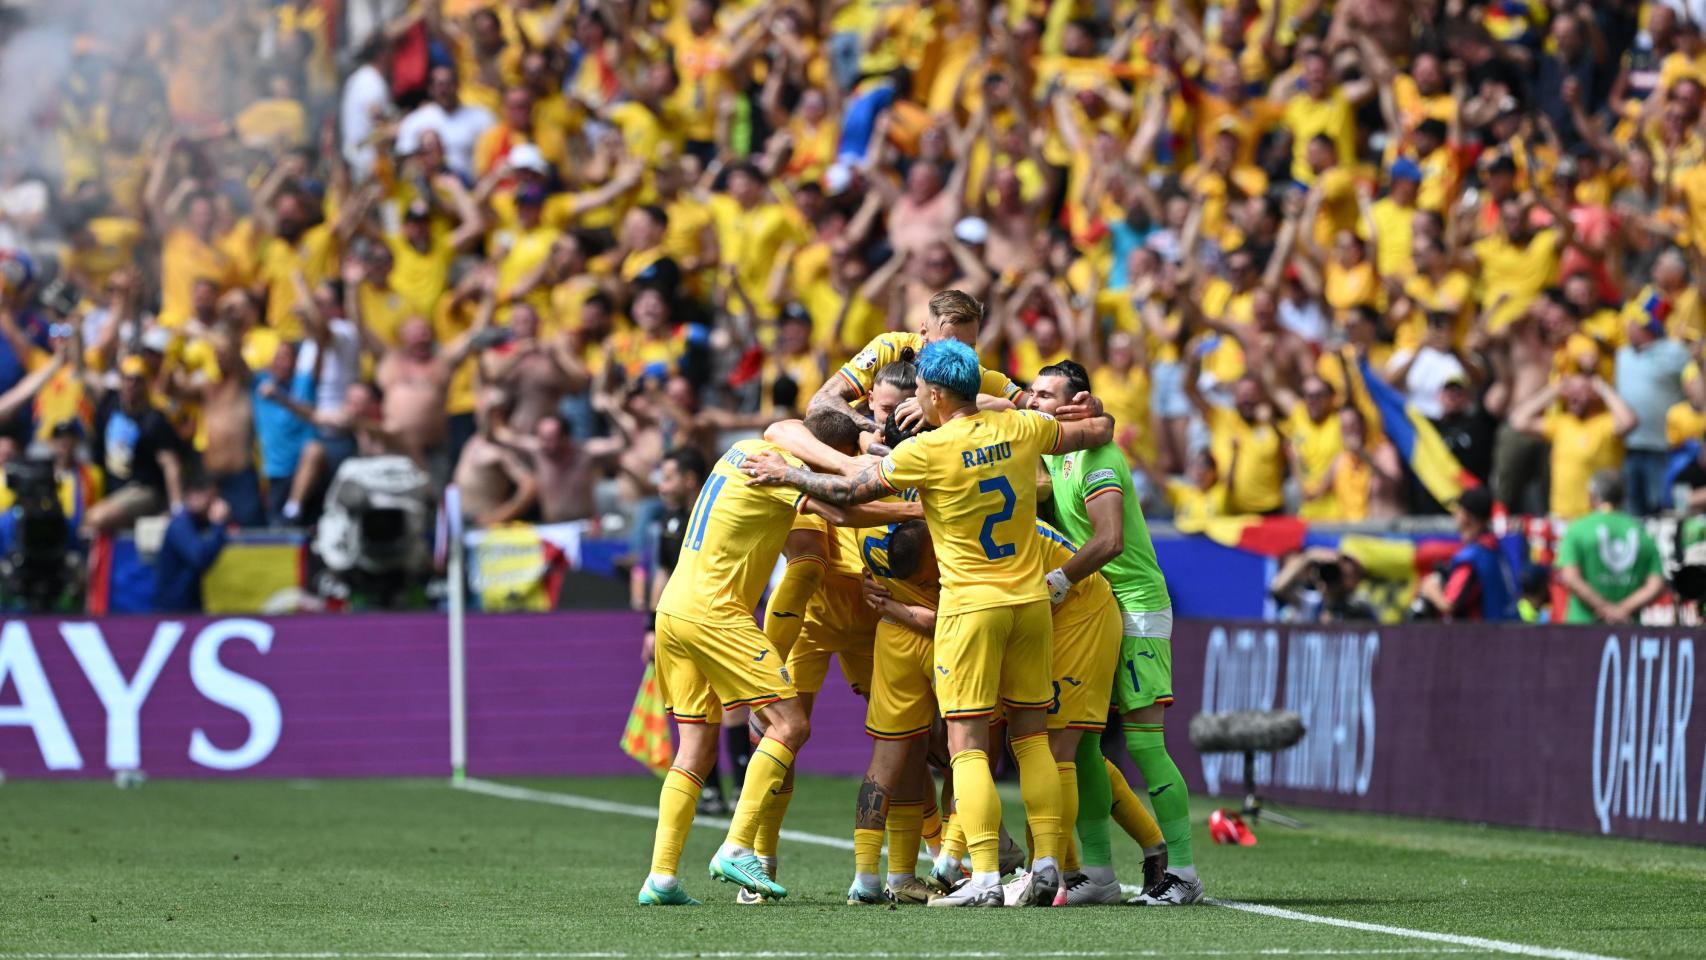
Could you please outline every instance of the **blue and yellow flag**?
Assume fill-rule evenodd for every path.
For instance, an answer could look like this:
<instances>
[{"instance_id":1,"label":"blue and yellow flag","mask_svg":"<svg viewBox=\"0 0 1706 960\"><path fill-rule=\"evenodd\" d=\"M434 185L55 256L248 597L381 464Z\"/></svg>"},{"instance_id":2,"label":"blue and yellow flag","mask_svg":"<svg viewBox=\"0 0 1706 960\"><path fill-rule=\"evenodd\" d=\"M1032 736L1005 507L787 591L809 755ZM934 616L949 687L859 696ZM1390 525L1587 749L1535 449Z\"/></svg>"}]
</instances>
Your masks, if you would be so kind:
<instances>
[{"instance_id":1,"label":"blue and yellow flag","mask_svg":"<svg viewBox=\"0 0 1706 960\"><path fill-rule=\"evenodd\" d=\"M1463 467L1430 421L1406 402L1401 395L1372 372L1365 356L1356 360L1361 382L1379 417L1382 431L1429 493L1443 506L1450 507L1465 490L1480 485L1480 481Z\"/></svg>"}]
</instances>

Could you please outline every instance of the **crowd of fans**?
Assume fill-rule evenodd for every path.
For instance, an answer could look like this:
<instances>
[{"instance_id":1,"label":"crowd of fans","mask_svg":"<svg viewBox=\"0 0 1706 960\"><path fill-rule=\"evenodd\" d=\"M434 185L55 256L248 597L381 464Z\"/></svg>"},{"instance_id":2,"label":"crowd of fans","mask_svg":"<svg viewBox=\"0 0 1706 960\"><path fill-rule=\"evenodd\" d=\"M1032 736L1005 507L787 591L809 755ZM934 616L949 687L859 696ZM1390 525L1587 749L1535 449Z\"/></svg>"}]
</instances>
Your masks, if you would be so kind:
<instances>
[{"instance_id":1,"label":"crowd of fans","mask_svg":"<svg viewBox=\"0 0 1706 960\"><path fill-rule=\"evenodd\" d=\"M456 480L471 524L652 516L662 456L799 412L851 354L885 330L918 330L930 294L956 286L986 303L979 353L1019 381L1069 355L1087 365L1158 515L1293 514L1326 522L1442 512L1392 447L1360 384L1365 370L1392 383L1509 511L1573 519L1589 512L1588 477L1621 468L1628 511L1641 516L1706 500L1706 390L1700 240L1706 233L1706 43L1686 8L1653 1L1161 0L730 2L711 0L181 0L123 44L79 35L53 96L10 141L0 199L5 309L0 312L0 457L53 456L67 513L89 534L181 507L192 483L217 489L218 517L243 526L311 523L329 476L350 456L403 454L439 483Z\"/></svg>"}]
</instances>

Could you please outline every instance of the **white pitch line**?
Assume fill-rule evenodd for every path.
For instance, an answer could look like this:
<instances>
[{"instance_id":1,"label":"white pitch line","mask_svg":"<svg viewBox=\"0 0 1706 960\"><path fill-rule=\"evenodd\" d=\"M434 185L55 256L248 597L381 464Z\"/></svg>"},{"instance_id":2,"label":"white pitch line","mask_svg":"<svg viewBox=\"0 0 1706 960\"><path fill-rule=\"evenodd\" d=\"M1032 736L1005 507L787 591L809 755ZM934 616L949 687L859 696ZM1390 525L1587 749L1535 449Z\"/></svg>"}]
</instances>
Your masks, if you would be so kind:
<instances>
[{"instance_id":1,"label":"white pitch line","mask_svg":"<svg viewBox=\"0 0 1706 960\"><path fill-rule=\"evenodd\" d=\"M1211 905L1264 916L1472 948L1480 951L1554 960L1618 960L1611 956L1478 937L1406 928L1300 912L1261 904L1226 900L1208 900ZM657 808L609 801L558 792L544 791L471 778L452 785L459 789L504 798L545 803L578 809L651 819L657 816ZM799 831L784 830L779 834L783 839L847 850L853 849L853 844L847 840ZM702 818L697 821L726 828L728 821L721 818ZM1001 954L940 954L945 957L1005 956ZM1074 953L1051 956L1102 956L1094 953ZM1238 955L1261 954L1266 955L1267 951L1243 951ZM829 956L824 954L785 954L789 956ZM761 954L744 953L737 955L755 957ZM1277 955L1316 955L1298 953ZM856 956L879 956L873 953ZM698 956L715 956L707 953Z\"/></svg>"},{"instance_id":2,"label":"white pitch line","mask_svg":"<svg viewBox=\"0 0 1706 960\"><path fill-rule=\"evenodd\" d=\"M1477 953L1482 951L1449 948L1323 949L1281 947L1252 950L1199 949L1195 950L1052 951L1012 953L993 951L896 952L796 951L715 951L636 953L613 951L505 953L501 952L140 952L94 953L2 953L0 960L625 960L629 958L655 958L659 960L689 960L696 957L723 960L865 960L869 958L922 958L926 960L1001 960L1005 958L1233 957L1262 956L1289 957L1342 957L1462 954Z\"/></svg>"},{"instance_id":3,"label":"white pitch line","mask_svg":"<svg viewBox=\"0 0 1706 960\"><path fill-rule=\"evenodd\" d=\"M1392 935L1475 948L1486 951L1553 960L1615 960L1603 955L1558 948L1551 948L1471 936L1418 930L1304 913L1262 904L1233 901L1209 900L1213 905L1269 917L1315 923L1348 929Z\"/></svg>"},{"instance_id":4,"label":"white pitch line","mask_svg":"<svg viewBox=\"0 0 1706 960\"><path fill-rule=\"evenodd\" d=\"M457 789L507 799L548 804L587 811L607 813L656 820L657 808L611 801L556 792L543 791L474 778L468 778L453 784ZM850 851L854 849L852 840L784 829L779 834L780 839ZM730 825L729 819L718 817L696 816L694 823L727 829Z\"/></svg>"}]
</instances>

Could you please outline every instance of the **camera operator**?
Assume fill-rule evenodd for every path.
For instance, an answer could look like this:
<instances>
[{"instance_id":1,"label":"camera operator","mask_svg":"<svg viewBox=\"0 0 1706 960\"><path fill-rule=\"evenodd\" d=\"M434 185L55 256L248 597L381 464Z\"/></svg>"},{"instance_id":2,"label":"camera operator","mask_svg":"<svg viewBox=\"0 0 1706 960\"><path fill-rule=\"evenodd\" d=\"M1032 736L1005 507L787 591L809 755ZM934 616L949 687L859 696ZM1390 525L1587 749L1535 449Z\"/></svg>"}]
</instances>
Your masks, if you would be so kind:
<instances>
[{"instance_id":1,"label":"camera operator","mask_svg":"<svg viewBox=\"0 0 1706 960\"><path fill-rule=\"evenodd\" d=\"M1270 592L1277 603L1291 612L1293 621L1316 623L1357 622L1376 622L1379 616L1371 604L1355 595L1364 580L1364 570L1358 560L1325 547L1312 547L1289 558L1272 581Z\"/></svg>"},{"instance_id":2,"label":"camera operator","mask_svg":"<svg viewBox=\"0 0 1706 960\"><path fill-rule=\"evenodd\" d=\"M1445 620L1517 621L1519 592L1515 573L1490 527L1493 510L1492 494L1484 487L1476 487L1463 492L1452 510L1463 544L1445 568L1424 578L1418 589L1418 612L1433 615Z\"/></svg>"}]
</instances>

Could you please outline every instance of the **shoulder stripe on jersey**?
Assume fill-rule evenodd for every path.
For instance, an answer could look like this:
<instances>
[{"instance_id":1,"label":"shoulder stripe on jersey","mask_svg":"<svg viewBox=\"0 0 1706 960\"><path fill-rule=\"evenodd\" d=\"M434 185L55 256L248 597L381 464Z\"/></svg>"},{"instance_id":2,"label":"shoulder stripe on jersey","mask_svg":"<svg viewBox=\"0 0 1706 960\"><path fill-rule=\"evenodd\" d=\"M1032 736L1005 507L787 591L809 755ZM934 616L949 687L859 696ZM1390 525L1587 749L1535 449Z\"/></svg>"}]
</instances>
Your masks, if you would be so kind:
<instances>
[{"instance_id":1,"label":"shoulder stripe on jersey","mask_svg":"<svg viewBox=\"0 0 1706 960\"><path fill-rule=\"evenodd\" d=\"M1076 554L1078 548L1063 536L1050 528L1039 523L1036 527L1037 533L1043 537L1060 545L1065 547L1072 552Z\"/></svg>"},{"instance_id":2,"label":"shoulder stripe on jersey","mask_svg":"<svg viewBox=\"0 0 1706 960\"><path fill-rule=\"evenodd\" d=\"M1083 502L1087 503L1099 496L1109 493L1123 493L1121 487L1116 483L1096 487L1086 492L1083 498Z\"/></svg>"},{"instance_id":3,"label":"shoulder stripe on jersey","mask_svg":"<svg viewBox=\"0 0 1706 960\"><path fill-rule=\"evenodd\" d=\"M854 376L850 375L846 367L844 366L837 370L837 375L846 383L855 389L856 394L853 400L855 402L864 397L866 392L864 388Z\"/></svg>"}]
</instances>

